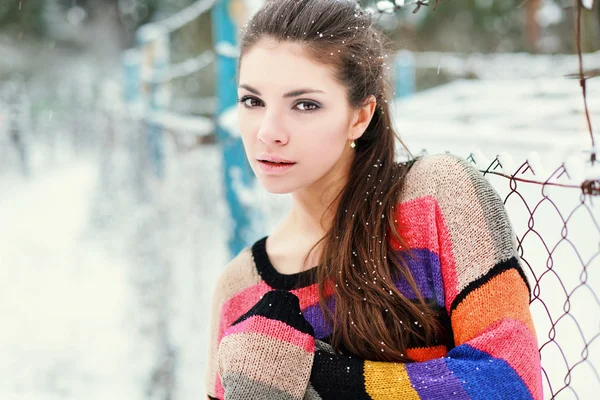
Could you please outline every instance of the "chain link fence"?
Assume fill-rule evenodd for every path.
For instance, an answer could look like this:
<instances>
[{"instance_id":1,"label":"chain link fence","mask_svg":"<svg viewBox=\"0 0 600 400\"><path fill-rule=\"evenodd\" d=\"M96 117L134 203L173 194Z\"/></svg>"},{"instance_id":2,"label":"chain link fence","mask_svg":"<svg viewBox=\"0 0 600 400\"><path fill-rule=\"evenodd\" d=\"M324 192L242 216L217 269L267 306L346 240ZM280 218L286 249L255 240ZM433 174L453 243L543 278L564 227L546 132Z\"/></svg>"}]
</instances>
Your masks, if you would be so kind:
<instances>
[{"instance_id":1,"label":"chain link fence","mask_svg":"<svg viewBox=\"0 0 600 400\"><path fill-rule=\"evenodd\" d=\"M586 169L591 167L581 160L570 165L564 163L552 171L544 170L540 164L526 161L518 166L509 158L496 157L493 161L480 160L473 153L468 158L488 179L503 198L517 237L519 254L532 288L531 308L536 328L543 371L544 399L594 399L600 391L600 207L600 180L585 179Z\"/></svg>"}]
</instances>

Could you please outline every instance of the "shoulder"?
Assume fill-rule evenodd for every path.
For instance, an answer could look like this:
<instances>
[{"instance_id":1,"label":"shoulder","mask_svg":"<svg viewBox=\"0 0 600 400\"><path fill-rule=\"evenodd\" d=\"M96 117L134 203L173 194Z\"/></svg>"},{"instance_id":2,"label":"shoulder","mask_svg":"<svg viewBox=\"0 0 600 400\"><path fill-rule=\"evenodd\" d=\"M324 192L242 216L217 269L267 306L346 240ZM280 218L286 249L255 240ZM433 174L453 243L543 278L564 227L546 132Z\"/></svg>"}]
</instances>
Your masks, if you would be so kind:
<instances>
[{"instance_id":1,"label":"shoulder","mask_svg":"<svg viewBox=\"0 0 600 400\"><path fill-rule=\"evenodd\" d=\"M409 171L407 173L402 196L403 200L408 200L424 196L444 197L449 195L459 189L464 190L469 188L482 187L486 186L487 182L483 175L466 160L462 158L448 153L443 154L429 155L420 157L412 161Z\"/></svg>"},{"instance_id":2,"label":"shoulder","mask_svg":"<svg viewBox=\"0 0 600 400\"><path fill-rule=\"evenodd\" d=\"M420 157L415 161L406 176L406 180L400 198L400 203L406 203L413 200L426 200L422 204L427 204L436 208L426 208L426 212L433 211L440 222L440 228L446 231L458 259L465 265L472 261L467 261L472 255L471 246L487 250L487 256L494 258L486 265L493 265L496 261L509 259L515 255L515 237L510 219L500 195L483 174L466 160L449 154Z\"/></svg>"},{"instance_id":3,"label":"shoulder","mask_svg":"<svg viewBox=\"0 0 600 400\"><path fill-rule=\"evenodd\" d=\"M256 269L252 253L252 246L247 246L227 264L218 277L214 291L214 300L216 304L223 304L230 298L249 287L260 282L261 278Z\"/></svg>"}]
</instances>

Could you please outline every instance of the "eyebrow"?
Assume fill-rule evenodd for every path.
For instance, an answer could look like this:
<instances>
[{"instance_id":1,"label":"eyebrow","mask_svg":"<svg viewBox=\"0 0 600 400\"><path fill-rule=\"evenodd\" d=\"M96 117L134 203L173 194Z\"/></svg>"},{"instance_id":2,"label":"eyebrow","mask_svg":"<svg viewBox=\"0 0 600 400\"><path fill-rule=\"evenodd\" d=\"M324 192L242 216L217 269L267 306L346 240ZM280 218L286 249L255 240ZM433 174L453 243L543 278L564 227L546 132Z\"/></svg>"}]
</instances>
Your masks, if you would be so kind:
<instances>
[{"instance_id":1,"label":"eyebrow","mask_svg":"<svg viewBox=\"0 0 600 400\"><path fill-rule=\"evenodd\" d=\"M303 88L295 90L294 90L284 94L283 97L286 98L295 97L310 93L325 93L324 91L320 90L313 89L307 88ZM261 93L257 90L248 85L244 84L240 84L239 87L247 90L256 95L261 96Z\"/></svg>"}]
</instances>

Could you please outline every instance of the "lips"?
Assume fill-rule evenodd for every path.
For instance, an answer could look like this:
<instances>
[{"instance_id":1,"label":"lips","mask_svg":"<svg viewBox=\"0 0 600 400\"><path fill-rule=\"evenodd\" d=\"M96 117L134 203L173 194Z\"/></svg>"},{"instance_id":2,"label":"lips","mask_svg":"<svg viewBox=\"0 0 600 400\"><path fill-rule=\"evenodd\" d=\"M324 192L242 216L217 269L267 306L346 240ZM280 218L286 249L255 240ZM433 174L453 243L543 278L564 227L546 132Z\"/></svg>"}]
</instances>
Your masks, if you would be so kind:
<instances>
[{"instance_id":1,"label":"lips","mask_svg":"<svg viewBox=\"0 0 600 400\"><path fill-rule=\"evenodd\" d=\"M261 170L265 173L269 175L276 175L283 174L289 170L292 169L295 163L280 163L265 161L258 161Z\"/></svg>"},{"instance_id":2,"label":"lips","mask_svg":"<svg viewBox=\"0 0 600 400\"><path fill-rule=\"evenodd\" d=\"M296 163L290 162L276 162L265 160L258 160L261 162L270 163L268 164L283 165L289 165L294 164Z\"/></svg>"},{"instance_id":3,"label":"lips","mask_svg":"<svg viewBox=\"0 0 600 400\"><path fill-rule=\"evenodd\" d=\"M261 162L265 162L275 164L294 164L296 163L292 161L285 158L270 154L262 154L257 157L257 160Z\"/></svg>"}]
</instances>

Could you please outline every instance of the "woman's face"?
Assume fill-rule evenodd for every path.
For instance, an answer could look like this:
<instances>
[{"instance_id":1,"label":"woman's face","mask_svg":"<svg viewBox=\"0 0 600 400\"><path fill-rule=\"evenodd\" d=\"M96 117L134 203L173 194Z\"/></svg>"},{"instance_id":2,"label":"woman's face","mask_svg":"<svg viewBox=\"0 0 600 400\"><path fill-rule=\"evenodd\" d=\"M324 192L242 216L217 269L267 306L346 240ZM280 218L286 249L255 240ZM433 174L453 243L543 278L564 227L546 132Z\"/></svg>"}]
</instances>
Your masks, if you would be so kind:
<instances>
[{"instance_id":1,"label":"woman's face","mask_svg":"<svg viewBox=\"0 0 600 400\"><path fill-rule=\"evenodd\" d=\"M270 39L261 39L244 56L240 67L238 93L238 119L243 142L249 162L260 183L271 193L290 193L316 185L315 189L322 190L339 178L343 178L343 168L354 154L348 143L354 133L352 127L357 113L348 105L346 89L336 81L331 67L314 61L305 56L301 44L289 42L278 43ZM271 156L293 162L291 166L275 167L258 160Z\"/></svg>"}]
</instances>

